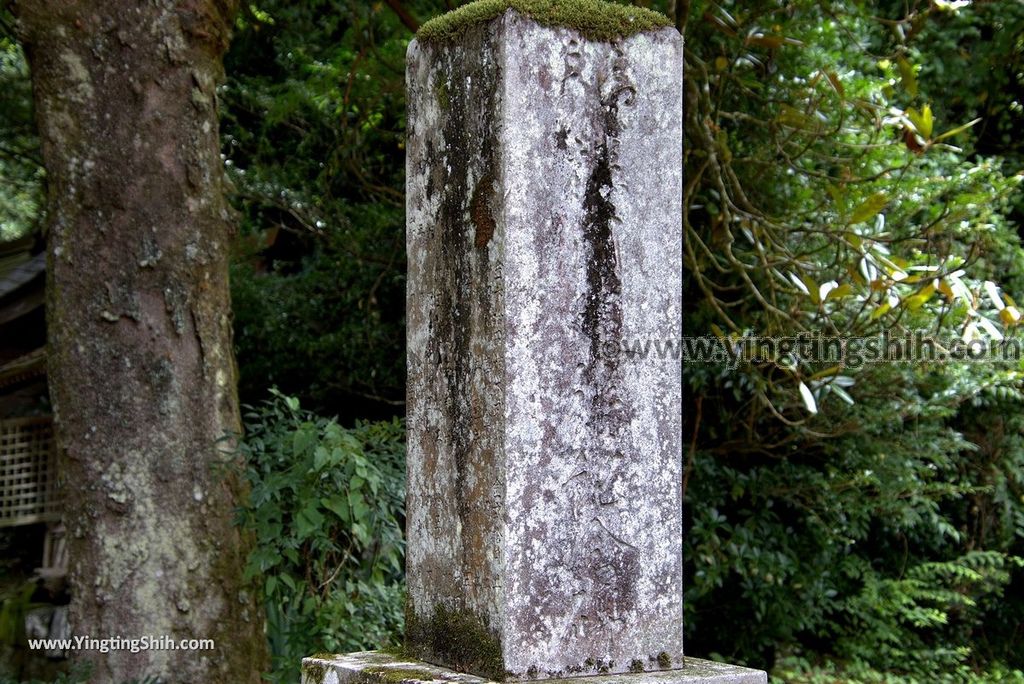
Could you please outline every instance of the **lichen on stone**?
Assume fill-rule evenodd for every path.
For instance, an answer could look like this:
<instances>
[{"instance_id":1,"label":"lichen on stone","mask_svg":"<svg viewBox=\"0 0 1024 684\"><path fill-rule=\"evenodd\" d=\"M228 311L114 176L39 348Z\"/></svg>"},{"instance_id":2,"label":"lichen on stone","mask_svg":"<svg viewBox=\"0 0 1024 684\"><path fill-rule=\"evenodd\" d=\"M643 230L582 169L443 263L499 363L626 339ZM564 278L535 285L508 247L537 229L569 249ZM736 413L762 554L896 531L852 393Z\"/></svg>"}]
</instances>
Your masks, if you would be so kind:
<instances>
[{"instance_id":1,"label":"lichen on stone","mask_svg":"<svg viewBox=\"0 0 1024 684\"><path fill-rule=\"evenodd\" d=\"M602 0L477 0L424 23L416 34L421 42L436 42L459 36L470 26L491 21L511 9L545 26L574 28L591 40L607 41L673 25L665 15L648 9L616 4Z\"/></svg>"}]
</instances>

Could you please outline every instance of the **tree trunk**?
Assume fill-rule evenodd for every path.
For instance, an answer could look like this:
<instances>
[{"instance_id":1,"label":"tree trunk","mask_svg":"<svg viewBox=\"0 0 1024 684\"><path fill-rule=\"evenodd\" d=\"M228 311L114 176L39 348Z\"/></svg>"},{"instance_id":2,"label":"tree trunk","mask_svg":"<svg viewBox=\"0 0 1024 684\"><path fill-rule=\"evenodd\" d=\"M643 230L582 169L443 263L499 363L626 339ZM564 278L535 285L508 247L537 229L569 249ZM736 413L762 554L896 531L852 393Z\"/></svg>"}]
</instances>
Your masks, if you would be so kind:
<instances>
[{"instance_id":1,"label":"tree trunk","mask_svg":"<svg viewBox=\"0 0 1024 684\"><path fill-rule=\"evenodd\" d=\"M151 675L167 682L257 682L266 661L264 618L256 594L242 583L242 570L251 541L232 525L233 508L243 490L238 475L219 468L232 444L217 441L239 430L228 282L228 251L234 215L227 201L219 144L216 92L237 0L20 0L14 5L31 68L37 117L48 181L48 277L49 381L55 410L71 567L72 634L93 637L214 639L215 650L77 651L74 656L94 663L93 681L118 682Z\"/></svg>"}]
</instances>

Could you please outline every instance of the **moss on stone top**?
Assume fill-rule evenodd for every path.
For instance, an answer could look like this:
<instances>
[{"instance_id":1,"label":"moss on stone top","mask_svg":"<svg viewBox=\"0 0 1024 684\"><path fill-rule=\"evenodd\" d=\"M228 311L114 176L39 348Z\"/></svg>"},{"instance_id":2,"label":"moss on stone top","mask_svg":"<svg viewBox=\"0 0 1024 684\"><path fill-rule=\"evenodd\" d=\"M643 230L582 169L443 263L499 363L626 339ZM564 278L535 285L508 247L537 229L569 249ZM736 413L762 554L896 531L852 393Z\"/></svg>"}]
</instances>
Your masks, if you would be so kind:
<instances>
[{"instance_id":1,"label":"moss on stone top","mask_svg":"<svg viewBox=\"0 0 1024 684\"><path fill-rule=\"evenodd\" d=\"M545 26L574 28L591 40L607 41L673 25L667 17L655 11L637 7L616 4L602 0L477 0L422 24L416 36L421 42L437 42L461 35L468 27L495 19L509 9L513 9Z\"/></svg>"},{"instance_id":2,"label":"moss on stone top","mask_svg":"<svg viewBox=\"0 0 1024 684\"><path fill-rule=\"evenodd\" d=\"M431 681L438 678L434 674L427 670L418 668L406 668L375 667L362 670L367 674L374 675L387 684L400 684L404 682L415 681Z\"/></svg>"}]
</instances>

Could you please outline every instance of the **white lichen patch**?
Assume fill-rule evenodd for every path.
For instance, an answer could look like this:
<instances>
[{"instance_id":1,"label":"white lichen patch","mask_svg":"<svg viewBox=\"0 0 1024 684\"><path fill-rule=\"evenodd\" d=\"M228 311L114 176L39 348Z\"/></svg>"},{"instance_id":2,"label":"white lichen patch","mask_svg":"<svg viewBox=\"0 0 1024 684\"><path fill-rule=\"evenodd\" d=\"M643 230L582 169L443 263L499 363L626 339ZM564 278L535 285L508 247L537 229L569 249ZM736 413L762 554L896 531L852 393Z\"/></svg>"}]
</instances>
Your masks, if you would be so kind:
<instances>
[{"instance_id":1,"label":"white lichen patch","mask_svg":"<svg viewBox=\"0 0 1024 684\"><path fill-rule=\"evenodd\" d=\"M66 92L70 98L76 100L78 104L88 105L94 97L94 90L89 71L78 54L68 49L64 49L60 54L60 58L67 68L67 75L69 86Z\"/></svg>"},{"instance_id":2,"label":"white lichen patch","mask_svg":"<svg viewBox=\"0 0 1024 684\"><path fill-rule=\"evenodd\" d=\"M102 603L120 601L132 606L147 616L147 634L172 635L180 633L179 627L170 616L200 611L216 615L219 609L215 601L206 600L202 606L195 606L189 599L196 587L202 587L211 580L205 576L210 569L198 562L202 555L196 544L197 536L188 529L188 518L162 510L158 504L163 487L157 481L144 453L136 453L110 467L100 478L112 502L128 504L120 511L130 523L131 534L124 534L125 520L107 520L113 527L105 530L102 523L96 534L100 542L96 567L101 568L95 579L95 600ZM170 660L167 652L153 652L149 661L154 675L174 676L167 668ZM102 625L109 634L121 634L122 625ZM196 635L181 633L182 638Z\"/></svg>"}]
</instances>

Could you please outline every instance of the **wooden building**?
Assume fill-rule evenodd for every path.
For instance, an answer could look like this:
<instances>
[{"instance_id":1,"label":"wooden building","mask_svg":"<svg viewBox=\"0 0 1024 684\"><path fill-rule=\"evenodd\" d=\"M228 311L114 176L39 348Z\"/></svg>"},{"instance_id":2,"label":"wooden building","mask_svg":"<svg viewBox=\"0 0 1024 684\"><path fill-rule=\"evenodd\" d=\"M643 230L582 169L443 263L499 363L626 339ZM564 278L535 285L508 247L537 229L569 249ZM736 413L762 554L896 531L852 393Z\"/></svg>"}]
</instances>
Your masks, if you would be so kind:
<instances>
[{"instance_id":1,"label":"wooden building","mask_svg":"<svg viewBox=\"0 0 1024 684\"><path fill-rule=\"evenodd\" d=\"M57 478L52 415L49 404L46 378L45 271L45 253L38 248L35 240L30 238L0 245L0 528L39 524L40 534L45 536L41 575L62 575L65 564L56 493Z\"/></svg>"}]
</instances>

